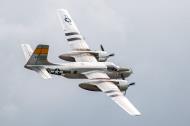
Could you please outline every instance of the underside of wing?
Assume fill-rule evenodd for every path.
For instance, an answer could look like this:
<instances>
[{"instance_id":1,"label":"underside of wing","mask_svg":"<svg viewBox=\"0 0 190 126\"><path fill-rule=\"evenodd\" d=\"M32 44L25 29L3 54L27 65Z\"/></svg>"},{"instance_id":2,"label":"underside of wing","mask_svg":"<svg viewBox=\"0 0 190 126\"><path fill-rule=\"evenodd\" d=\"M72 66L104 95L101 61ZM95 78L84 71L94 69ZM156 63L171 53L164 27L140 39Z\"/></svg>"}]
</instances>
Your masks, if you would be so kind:
<instances>
[{"instance_id":1,"label":"underside of wing","mask_svg":"<svg viewBox=\"0 0 190 126\"><path fill-rule=\"evenodd\" d=\"M63 28L65 35L67 41L71 50L74 51L90 51L90 49L83 37L80 33L80 32L77 27L75 23L71 17L67 10L61 9L58 10L58 15L61 22L61 24ZM97 62L96 58L92 55L88 53L84 53L82 54L78 53L80 54L73 56L75 59L75 61L80 62Z\"/></svg>"},{"instance_id":2,"label":"underside of wing","mask_svg":"<svg viewBox=\"0 0 190 126\"><path fill-rule=\"evenodd\" d=\"M110 82L103 82L99 84L97 84L98 88L104 92L108 96L122 108L131 115L136 116L141 115L141 114L133 105L121 92L116 85Z\"/></svg>"},{"instance_id":3,"label":"underside of wing","mask_svg":"<svg viewBox=\"0 0 190 126\"><path fill-rule=\"evenodd\" d=\"M108 75L101 71L91 71L83 73L88 79L110 79L108 76Z\"/></svg>"},{"instance_id":4,"label":"underside of wing","mask_svg":"<svg viewBox=\"0 0 190 126\"><path fill-rule=\"evenodd\" d=\"M122 108L131 115L136 116L142 115L141 114L133 105L123 94L116 85L111 82L103 82L98 84L97 85L100 90L101 90L115 102Z\"/></svg>"},{"instance_id":5,"label":"underside of wing","mask_svg":"<svg viewBox=\"0 0 190 126\"><path fill-rule=\"evenodd\" d=\"M141 115L141 114L133 105L123 94L117 86L112 82L108 80L107 82L106 79L110 79L107 74L99 71L88 71L90 72L82 73L89 79L95 79L95 80L99 79L99 82L95 84L98 88L108 96L116 103L127 112L131 115L136 116ZM101 83L101 79L105 81L103 81Z\"/></svg>"},{"instance_id":6,"label":"underside of wing","mask_svg":"<svg viewBox=\"0 0 190 126\"><path fill-rule=\"evenodd\" d=\"M86 50L84 51L90 50L83 37L80 33L76 25L75 24L75 23L71 17L67 10L61 9L58 10L58 15L60 19L62 25L66 38L66 39L68 42L71 49L72 50Z\"/></svg>"}]
</instances>

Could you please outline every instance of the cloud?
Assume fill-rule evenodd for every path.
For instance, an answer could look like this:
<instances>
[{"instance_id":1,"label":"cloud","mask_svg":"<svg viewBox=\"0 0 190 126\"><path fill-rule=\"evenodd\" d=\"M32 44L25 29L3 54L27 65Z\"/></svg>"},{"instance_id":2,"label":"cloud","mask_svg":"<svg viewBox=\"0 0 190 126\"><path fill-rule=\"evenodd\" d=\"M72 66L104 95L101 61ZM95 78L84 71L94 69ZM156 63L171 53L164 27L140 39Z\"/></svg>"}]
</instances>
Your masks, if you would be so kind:
<instances>
[{"instance_id":1,"label":"cloud","mask_svg":"<svg viewBox=\"0 0 190 126\"><path fill-rule=\"evenodd\" d=\"M92 1L82 0L78 1L74 0L37 0L29 1L21 0L11 1L3 0L0 6L0 52L1 63L0 68L1 72L0 97L0 125L5 126L20 125L34 126L71 125L124 125L173 125L173 126L189 124L189 87L189 53L189 25L189 2L185 0L179 1L164 0L158 1L112 1L100 0ZM86 80L71 80L60 77L55 77L50 80L43 80L35 73L22 68L25 62L20 46L21 43L30 43L34 49L38 43L50 44L50 52L48 58L53 62L65 62L57 58L59 54L68 51L68 46L66 41L59 21L55 10L59 8L64 8L68 9L71 15L92 49L99 49L99 43L103 44L108 52L116 52L116 56L110 60L118 65L131 67L135 73L127 80L137 82L136 86L128 90L127 96L138 108L143 114L140 118L134 118L129 116L102 93L89 92L79 88L78 84Z\"/></svg>"}]
</instances>

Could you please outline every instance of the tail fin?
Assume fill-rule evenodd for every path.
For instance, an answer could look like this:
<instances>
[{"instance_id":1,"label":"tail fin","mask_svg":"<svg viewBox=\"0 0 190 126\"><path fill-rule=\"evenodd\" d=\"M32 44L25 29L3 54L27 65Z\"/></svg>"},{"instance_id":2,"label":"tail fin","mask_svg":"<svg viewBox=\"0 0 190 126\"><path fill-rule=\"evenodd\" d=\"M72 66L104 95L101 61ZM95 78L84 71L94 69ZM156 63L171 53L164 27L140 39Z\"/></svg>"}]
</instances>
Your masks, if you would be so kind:
<instances>
[{"instance_id":1,"label":"tail fin","mask_svg":"<svg viewBox=\"0 0 190 126\"><path fill-rule=\"evenodd\" d=\"M48 65L52 64L51 65L53 64L49 62L48 61L47 59L49 46L47 45L38 45L34 51L32 49L30 46L31 45L26 44L22 44L21 46L23 50L26 60L28 61L26 65L25 66L25 68L36 71L38 73L43 77L41 78L48 79L52 77L50 75L44 66L37 66L40 65ZM36 65L36 68L35 66L29 67L27 65Z\"/></svg>"},{"instance_id":2,"label":"tail fin","mask_svg":"<svg viewBox=\"0 0 190 126\"><path fill-rule=\"evenodd\" d=\"M39 44L36 48L33 53L30 57L26 65L54 65L48 61L47 58L49 49L49 45L45 45Z\"/></svg>"}]
</instances>

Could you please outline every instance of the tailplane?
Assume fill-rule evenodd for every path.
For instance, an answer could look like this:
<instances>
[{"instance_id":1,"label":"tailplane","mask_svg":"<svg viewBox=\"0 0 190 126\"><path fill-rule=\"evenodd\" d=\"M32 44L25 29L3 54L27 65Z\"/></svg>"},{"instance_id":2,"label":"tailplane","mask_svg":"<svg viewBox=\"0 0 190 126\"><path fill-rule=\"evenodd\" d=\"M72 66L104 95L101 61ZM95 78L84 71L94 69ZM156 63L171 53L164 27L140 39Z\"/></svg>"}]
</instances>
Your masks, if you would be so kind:
<instances>
[{"instance_id":1,"label":"tailplane","mask_svg":"<svg viewBox=\"0 0 190 126\"><path fill-rule=\"evenodd\" d=\"M21 44L22 49L26 60L27 62L31 56L33 52L33 51L30 45L28 44Z\"/></svg>"},{"instance_id":2,"label":"tailplane","mask_svg":"<svg viewBox=\"0 0 190 126\"><path fill-rule=\"evenodd\" d=\"M51 63L47 60L47 59L49 47L49 45L45 45L39 44L33 52L32 47L31 49L30 45L26 44L22 44L21 46L23 50L25 58L27 61L26 66L25 64L25 68L36 71L38 73L45 79L47 79L51 78L50 74L47 71L44 65L55 65Z\"/></svg>"}]
</instances>

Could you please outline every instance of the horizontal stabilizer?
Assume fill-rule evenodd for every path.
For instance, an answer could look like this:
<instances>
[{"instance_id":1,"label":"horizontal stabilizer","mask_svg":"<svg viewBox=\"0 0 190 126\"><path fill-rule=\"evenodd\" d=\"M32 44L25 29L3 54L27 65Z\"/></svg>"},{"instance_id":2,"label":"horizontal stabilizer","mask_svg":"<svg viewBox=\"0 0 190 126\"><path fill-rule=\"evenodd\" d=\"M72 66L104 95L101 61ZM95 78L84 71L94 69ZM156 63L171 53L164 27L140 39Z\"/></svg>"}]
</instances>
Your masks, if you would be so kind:
<instances>
[{"instance_id":1,"label":"horizontal stabilizer","mask_svg":"<svg viewBox=\"0 0 190 126\"><path fill-rule=\"evenodd\" d=\"M30 45L28 44L21 44L21 47L23 51L26 61L28 61L31 56L33 52L33 51Z\"/></svg>"},{"instance_id":2,"label":"horizontal stabilizer","mask_svg":"<svg viewBox=\"0 0 190 126\"><path fill-rule=\"evenodd\" d=\"M52 78L50 74L49 74L45 68L41 68L39 67L36 71L37 73L41 75L43 79L48 79Z\"/></svg>"}]
</instances>

